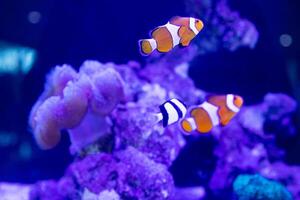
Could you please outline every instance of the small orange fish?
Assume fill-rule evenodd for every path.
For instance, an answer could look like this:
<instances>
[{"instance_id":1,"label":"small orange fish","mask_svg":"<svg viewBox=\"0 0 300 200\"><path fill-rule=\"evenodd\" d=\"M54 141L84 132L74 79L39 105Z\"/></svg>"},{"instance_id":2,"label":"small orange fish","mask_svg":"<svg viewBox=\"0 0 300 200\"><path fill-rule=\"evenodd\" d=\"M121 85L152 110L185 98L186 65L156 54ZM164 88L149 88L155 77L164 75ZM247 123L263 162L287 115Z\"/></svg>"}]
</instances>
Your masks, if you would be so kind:
<instances>
[{"instance_id":1,"label":"small orange fish","mask_svg":"<svg viewBox=\"0 0 300 200\"><path fill-rule=\"evenodd\" d=\"M190 17L177 17L172 18L166 25L160 26L153 30L150 34L151 39L147 39L139 40L140 51L143 55L147 55L151 54L155 50L164 53L171 51L175 46L180 45L184 47L188 46L191 40L201 31L203 27L203 23L201 20Z\"/></svg>"},{"instance_id":2,"label":"small orange fish","mask_svg":"<svg viewBox=\"0 0 300 200\"><path fill-rule=\"evenodd\" d=\"M223 95L213 96L209 97L207 101L204 102L198 106L191 108L189 112L190 116L184 119L180 122L180 126L184 132L184 133L189 134L193 131L196 131L200 133L206 133L210 131L215 126L220 124L224 126L228 124L233 117L238 113L243 103L243 98L237 95L227 94L229 95Z\"/></svg>"}]
</instances>

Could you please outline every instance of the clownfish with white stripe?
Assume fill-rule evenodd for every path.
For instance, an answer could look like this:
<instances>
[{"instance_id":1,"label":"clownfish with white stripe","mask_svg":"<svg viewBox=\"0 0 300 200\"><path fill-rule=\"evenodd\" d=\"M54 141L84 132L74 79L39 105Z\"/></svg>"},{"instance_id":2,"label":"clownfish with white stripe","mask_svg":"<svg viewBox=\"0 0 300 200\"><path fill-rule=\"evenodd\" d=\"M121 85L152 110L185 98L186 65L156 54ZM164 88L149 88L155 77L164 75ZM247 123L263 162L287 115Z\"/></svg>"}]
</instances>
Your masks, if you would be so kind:
<instances>
[{"instance_id":1,"label":"clownfish with white stripe","mask_svg":"<svg viewBox=\"0 0 300 200\"><path fill-rule=\"evenodd\" d=\"M157 122L162 121L163 125L163 127L166 127L172 124L177 122L184 117L185 117L187 110L185 104L180 101L180 100L174 98L165 102L161 105L159 106L160 112L161 113L156 114Z\"/></svg>"},{"instance_id":2,"label":"clownfish with white stripe","mask_svg":"<svg viewBox=\"0 0 300 200\"><path fill-rule=\"evenodd\" d=\"M198 19L190 17L181 17L177 16L172 18L167 24L158 27L151 31L150 35L151 39L147 39L139 40L140 52L144 55L150 55L155 49L159 52L164 53L171 51L175 46L179 45L185 47L189 45L191 41L202 29L204 25L202 21Z\"/></svg>"},{"instance_id":3,"label":"clownfish with white stripe","mask_svg":"<svg viewBox=\"0 0 300 200\"><path fill-rule=\"evenodd\" d=\"M213 96L209 97L206 101L199 105L195 107L191 107L188 112L189 116L180 122L180 126L184 133L189 134L194 131L201 133L206 133L210 131L215 126L220 125L224 126L228 124L231 120L239 111L243 104L243 98L237 95L227 94L229 95L221 95Z\"/></svg>"}]
</instances>

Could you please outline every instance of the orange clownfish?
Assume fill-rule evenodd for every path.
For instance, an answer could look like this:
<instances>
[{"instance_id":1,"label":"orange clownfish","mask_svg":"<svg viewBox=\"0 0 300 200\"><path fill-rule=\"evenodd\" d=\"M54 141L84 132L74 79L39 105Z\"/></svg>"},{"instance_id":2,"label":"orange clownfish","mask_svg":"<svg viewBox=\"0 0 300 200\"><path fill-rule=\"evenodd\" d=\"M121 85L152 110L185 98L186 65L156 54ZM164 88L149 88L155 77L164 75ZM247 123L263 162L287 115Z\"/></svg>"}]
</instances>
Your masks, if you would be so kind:
<instances>
[{"instance_id":1,"label":"orange clownfish","mask_svg":"<svg viewBox=\"0 0 300 200\"><path fill-rule=\"evenodd\" d=\"M212 96L208 98L209 99L198 106L190 108L189 114L190 116L184 119L180 122L180 126L184 133L189 134L193 131L196 131L200 133L206 133L210 131L213 127L220 124L224 126L228 124L233 117L238 113L243 103L243 98L237 95L227 94L229 95Z\"/></svg>"},{"instance_id":2,"label":"orange clownfish","mask_svg":"<svg viewBox=\"0 0 300 200\"><path fill-rule=\"evenodd\" d=\"M151 39L147 39L139 40L140 51L143 55L147 55L151 54L155 50L165 53L171 51L175 46L179 45L184 47L188 46L191 40L201 31L203 27L203 23L201 20L190 17L177 17L172 18L167 24L158 27L151 31L150 35Z\"/></svg>"}]
</instances>

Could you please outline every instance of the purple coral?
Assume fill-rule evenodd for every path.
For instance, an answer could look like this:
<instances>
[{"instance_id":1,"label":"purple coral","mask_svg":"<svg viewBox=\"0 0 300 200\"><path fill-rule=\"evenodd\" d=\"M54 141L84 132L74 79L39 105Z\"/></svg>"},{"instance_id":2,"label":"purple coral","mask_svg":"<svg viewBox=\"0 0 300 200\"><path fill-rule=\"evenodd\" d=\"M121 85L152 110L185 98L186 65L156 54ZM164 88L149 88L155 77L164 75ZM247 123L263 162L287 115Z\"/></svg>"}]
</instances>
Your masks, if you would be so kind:
<instances>
[{"instance_id":1,"label":"purple coral","mask_svg":"<svg viewBox=\"0 0 300 200\"><path fill-rule=\"evenodd\" d=\"M117 151L113 154L101 153L86 156L84 159L77 161L70 165L64 177L58 181L44 181L36 184L31 188L30 195L30 199L53 199L57 200L69 198L72 199L99 199L103 198L103 200L130 199L172 199L174 192L174 184L172 176L168 171L166 166L154 162L145 155L132 147L129 147L125 150Z\"/></svg>"},{"instance_id":2,"label":"purple coral","mask_svg":"<svg viewBox=\"0 0 300 200\"><path fill-rule=\"evenodd\" d=\"M36 199L51 200L51 199L55 200L72 199L79 199L79 192L78 192L75 184L72 178L68 176L66 176L57 181L51 180L38 182L33 186L31 188L29 195L29 199L33 200Z\"/></svg>"},{"instance_id":3,"label":"purple coral","mask_svg":"<svg viewBox=\"0 0 300 200\"><path fill-rule=\"evenodd\" d=\"M70 84L76 85L80 83L86 83L75 88L82 88L82 93L77 93L85 102L77 106L86 108L77 124L73 126L63 126L65 118L53 118L53 123L56 130L56 135L60 136L59 130L67 128L70 135L71 143L70 151L74 154L79 152L84 158L71 164L63 178L57 182L53 181L42 182L34 186L31 192L31 197L48 199L44 189L49 190L59 199L79 194L73 191L82 190L82 198L96 198L110 194L120 196L121 199L173 199L175 187L172 176L167 169L176 158L185 142L176 125L164 129L161 124L156 122L154 115L159 112L158 106L168 98L175 97L184 99L191 104L197 102L204 93L196 89L187 75L188 64L186 62L191 59L189 55L180 61L172 61L171 57L163 57L164 65L168 63L168 76L173 76L173 84L184 86L191 90L191 94L181 93L177 94L178 90L173 90L174 86L170 85L160 85L160 80L154 80L156 66L150 64L143 70L136 62L130 62L126 65L116 65L112 63L102 64L95 61L88 61L83 64L77 74L71 67L56 68L48 80L48 89L44 90L47 95L43 95L33 109L31 116L32 128L36 131L36 124L44 125L42 120L37 120L38 112L45 114L50 111L47 102L52 98L64 99L63 93ZM98 145L106 145L98 139L108 134L116 142L109 153L99 153L97 149L92 149ZM61 81L53 81L55 76L60 71L67 71L63 74L70 75L69 71L73 72L71 78ZM61 182L70 184L70 192L63 193ZM54 86L59 86L61 93L50 92ZM60 106L59 102L53 106L51 111ZM53 132L49 131L49 138L53 137ZM39 137L44 132L35 132ZM200 197L204 194L194 193ZM65 106L71 105L69 109L72 110L72 103ZM62 112L62 116L66 114Z\"/></svg>"},{"instance_id":4,"label":"purple coral","mask_svg":"<svg viewBox=\"0 0 300 200\"><path fill-rule=\"evenodd\" d=\"M96 194L98 194L105 190L115 190L120 195L122 199L170 199L173 194L173 178L164 165L156 163L148 158L142 153L132 147L128 147L126 150L118 151L113 155L102 153L87 156L86 158L71 165L69 170L81 186Z\"/></svg>"},{"instance_id":5,"label":"purple coral","mask_svg":"<svg viewBox=\"0 0 300 200\"><path fill-rule=\"evenodd\" d=\"M229 8L226 0L188 0L187 9L191 14L204 20L205 28L197 40L198 44L182 49L178 48L166 55L154 54L148 59L145 66L133 61L120 65L109 63L103 64L96 61L85 61L78 72L68 65L56 67L47 79L44 91L32 110L29 121L38 145L46 149L51 148L59 142L61 129L67 129L71 142L70 150L75 158L62 178L58 180L41 181L27 188L26 192L30 194L30 199L82 199L86 200L103 199L107 200L114 199L199 199L204 197L207 189L200 186L188 188L177 188L168 169L173 163L186 143L182 135L175 124L165 129L155 120L154 115L159 112L158 106L167 99L178 98L185 102L188 106L196 104L202 101L206 93L195 87L193 81L188 77L189 63L200 53L204 53L223 48L233 51L243 46L254 48L258 38L258 33L254 25ZM262 104L244 108L236 119L232 121L228 127L214 129L213 133L218 143L214 153L218 159L216 167L210 180L209 186L213 193L217 193L231 187L234 179L241 172L258 172L264 176L284 182L288 188L296 197L299 193L299 168L286 165L280 161L284 155L283 151L275 147L274 142L277 134L269 131L267 135L264 129L267 122L290 125L289 115L294 109L296 105L294 101L285 95L268 94Z\"/></svg>"},{"instance_id":6,"label":"purple coral","mask_svg":"<svg viewBox=\"0 0 300 200\"><path fill-rule=\"evenodd\" d=\"M207 0L203 1L195 0L187 0L186 3L186 10L192 15L201 19L203 19L205 25L205 29L198 40L197 45L201 54L217 50L223 48L234 51L241 47L246 46L244 47L254 48L258 40L259 35L254 24L248 20L240 17L239 13L230 9L227 0Z\"/></svg>"},{"instance_id":7,"label":"purple coral","mask_svg":"<svg viewBox=\"0 0 300 200\"><path fill-rule=\"evenodd\" d=\"M1 198L4 199L28 199L30 191L32 186L31 185L19 184L4 183L0 183L0 190Z\"/></svg>"},{"instance_id":8,"label":"purple coral","mask_svg":"<svg viewBox=\"0 0 300 200\"><path fill-rule=\"evenodd\" d=\"M193 80L189 78L188 74L189 66L190 66L189 62L197 56L198 47L192 46L186 49L176 49L172 51L169 55L165 55L161 57L157 58L151 58L147 64L143 69L139 71L139 75L144 79L154 84L154 83L165 89L169 98L173 98L175 97L180 99L188 105L194 105L203 99L206 93L203 91L195 87Z\"/></svg>"},{"instance_id":9,"label":"purple coral","mask_svg":"<svg viewBox=\"0 0 300 200\"><path fill-rule=\"evenodd\" d=\"M258 105L245 107L237 117L230 125L215 133L218 139L218 145L215 150L215 154L218 158L216 169L213 174L210 181L210 188L215 192L221 192L231 187L233 181L239 173L259 173L263 176L283 182L294 196L295 198L299 196L299 190L300 192L298 177L299 172L299 167L290 166L279 161L284 155L284 151L276 147L275 143L276 135L266 134L264 130L264 125L267 120L272 120L278 123L278 120L282 120L297 108L294 100L287 96L282 94L267 94L264 99L264 102Z\"/></svg>"},{"instance_id":10,"label":"purple coral","mask_svg":"<svg viewBox=\"0 0 300 200\"><path fill-rule=\"evenodd\" d=\"M29 122L33 130L36 141L41 148L48 149L56 145L60 139L60 131L63 129L68 129L79 132L73 129L79 125L81 129L85 124L80 124L87 115L87 112L92 115L96 114L100 118L110 113L123 98L123 83L119 73L112 68L107 67L98 62L86 61L83 65L79 73L75 72L70 66L65 65L60 67L56 67L52 73L48 76L44 92L36 103L31 112ZM80 130L81 134L84 134L84 130ZM106 119L98 119L102 121Z\"/></svg>"},{"instance_id":11,"label":"purple coral","mask_svg":"<svg viewBox=\"0 0 300 200\"><path fill-rule=\"evenodd\" d=\"M119 109L114 115L113 119L114 117L116 124L114 128L116 134L116 138L117 148L121 148L128 145L133 146L138 149L145 153L151 158L156 161L170 166L177 156L181 148L184 146L185 142L183 138L176 125L174 125L166 129L163 128L161 124L157 124L153 114L159 111L154 109L159 104L153 104L145 105L141 103L136 105L128 106L126 110Z\"/></svg>"}]
</instances>

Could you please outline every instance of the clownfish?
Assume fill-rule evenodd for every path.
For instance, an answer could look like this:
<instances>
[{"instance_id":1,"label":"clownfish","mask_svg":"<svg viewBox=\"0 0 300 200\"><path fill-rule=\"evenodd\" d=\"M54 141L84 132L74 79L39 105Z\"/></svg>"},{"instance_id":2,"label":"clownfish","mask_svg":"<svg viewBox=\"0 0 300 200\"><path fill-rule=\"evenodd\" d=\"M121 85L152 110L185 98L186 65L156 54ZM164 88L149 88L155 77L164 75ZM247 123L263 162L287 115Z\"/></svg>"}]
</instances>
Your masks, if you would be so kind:
<instances>
[{"instance_id":1,"label":"clownfish","mask_svg":"<svg viewBox=\"0 0 300 200\"><path fill-rule=\"evenodd\" d=\"M177 122L186 115L187 109L184 103L183 103L179 100L174 98L165 102L161 105L159 106L160 112L161 113L156 114L157 120L157 122L162 121L163 123L163 127L165 127L172 124Z\"/></svg>"},{"instance_id":2,"label":"clownfish","mask_svg":"<svg viewBox=\"0 0 300 200\"><path fill-rule=\"evenodd\" d=\"M150 35L151 39L145 39L139 40L140 52L144 55L150 55L155 49L159 52L164 53L171 51L175 46L179 45L183 47L188 46L190 42L202 29L204 25L201 20L190 17L181 17L177 16L172 18L167 24L158 27L151 31Z\"/></svg>"},{"instance_id":3,"label":"clownfish","mask_svg":"<svg viewBox=\"0 0 300 200\"><path fill-rule=\"evenodd\" d=\"M213 96L209 97L206 101L199 105L195 107L191 107L189 111L190 116L184 119L180 122L180 126L184 133L189 134L194 131L201 133L206 133L210 131L215 126L220 125L224 126L228 124L233 117L238 113L240 109L243 104L243 98L237 95L227 94L229 95L221 95Z\"/></svg>"}]
</instances>

